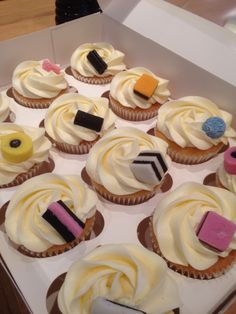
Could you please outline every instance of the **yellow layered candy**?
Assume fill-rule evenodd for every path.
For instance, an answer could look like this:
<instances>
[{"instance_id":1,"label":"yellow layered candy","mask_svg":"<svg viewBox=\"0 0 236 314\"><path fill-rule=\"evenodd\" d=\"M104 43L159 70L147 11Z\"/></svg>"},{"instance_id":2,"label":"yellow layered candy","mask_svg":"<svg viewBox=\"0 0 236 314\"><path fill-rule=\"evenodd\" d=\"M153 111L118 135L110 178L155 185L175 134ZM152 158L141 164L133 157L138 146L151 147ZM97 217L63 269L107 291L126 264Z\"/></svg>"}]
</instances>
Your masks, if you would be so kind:
<instances>
[{"instance_id":1,"label":"yellow layered candy","mask_svg":"<svg viewBox=\"0 0 236 314\"><path fill-rule=\"evenodd\" d=\"M5 135L0 138L1 142L1 151L3 158L10 162L17 163L23 162L31 157L33 153L33 146L31 138L27 135L24 133L16 132L6 135Z\"/></svg>"}]
</instances>

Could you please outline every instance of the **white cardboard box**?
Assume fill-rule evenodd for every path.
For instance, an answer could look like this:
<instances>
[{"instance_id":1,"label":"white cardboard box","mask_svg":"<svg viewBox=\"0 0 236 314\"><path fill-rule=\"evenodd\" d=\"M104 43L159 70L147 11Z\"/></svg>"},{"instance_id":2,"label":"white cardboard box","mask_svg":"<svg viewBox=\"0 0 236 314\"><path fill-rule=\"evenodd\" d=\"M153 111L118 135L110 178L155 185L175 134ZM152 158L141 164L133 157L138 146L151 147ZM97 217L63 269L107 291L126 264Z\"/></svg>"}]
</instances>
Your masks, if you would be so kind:
<instances>
[{"instance_id":1,"label":"white cardboard box","mask_svg":"<svg viewBox=\"0 0 236 314\"><path fill-rule=\"evenodd\" d=\"M170 87L173 98L188 95L196 95L208 97L230 112L235 114L236 84L234 67L236 63L230 63L236 55L234 41L228 33L224 38L223 33L215 31L210 23L207 34L197 28L197 22L194 16L191 20L188 14L160 1L118 1L103 0L102 3L105 13L87 17L62 25L0 43L1 58L0 63L0 86L3 91L10 84L12 72L16 65L23 60L48 58L64 66L68 65L72 53L81 43L90 42L107 41L126 54L126 62L129 67L141 65L151 69L155 73L170 80ZM22 255L11 246L5 234L0 230L0 252L17 284L33 313L38 314L47 313L46 304L46 293L53 280L62 273L67 271L71 263L100 244L128 242L138 243L137 232L137 226L140 221L151 214L156 204L163 194L159 194L147 202L140 205L129 207L114 205L104 201L98 201L98 210L103 214L105 221L105 227L103 231L98 237L83 243L68 252L58 256L44 259L33 259ZM201 314L210 313L217 304L235 287L236 277L236 267L233 267L227 274L217 279L208 281L201 281L186 278L170 271L171 275L175 277L178 283L183 301L183 307L180 314ZM196 166L185 166L174 164L170 172L174 180L173 189L187 179L201 182L208 173L215 171L221 161L222 156L220 155L212 161ZM85 164L86 156L75 157L53 151L53 155L56 165L54 172L65 174L79 172ZM16 123L32 125L36 125L44 118L45 110L34 110L22 107L12 101L12 107L16 115ZM104 86L91 86L77 82L74 78L67 76L69 83L78 88L80 93L89 96L99 96L105 91L109 89L109 84ZM155 119L139 123L133 123L118 119L117 126L133 125L146 131L155 125ZM0 207L6 202L17 189L17 187L0 191ZM201 55L200 45L195 45L196 40L201 40L207 55ZM208 55L216 46L215 56ZM194 47L194 55L192 50L188 50L189 46ZM122 224L122 232L116 227ZM221 37L226 41L221 43ZM224 61L225 67L220 63Z\"/></svg>"}]
</instances>

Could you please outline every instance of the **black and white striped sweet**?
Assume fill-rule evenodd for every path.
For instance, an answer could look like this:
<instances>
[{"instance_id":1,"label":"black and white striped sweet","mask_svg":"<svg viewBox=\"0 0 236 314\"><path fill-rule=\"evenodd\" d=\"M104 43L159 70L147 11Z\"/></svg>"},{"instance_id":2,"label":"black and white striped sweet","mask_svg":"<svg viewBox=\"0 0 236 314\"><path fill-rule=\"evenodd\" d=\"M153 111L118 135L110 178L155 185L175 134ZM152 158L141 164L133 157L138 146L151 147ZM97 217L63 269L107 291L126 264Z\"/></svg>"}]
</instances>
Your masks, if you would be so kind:
<instances>
[{"instance_id":1,"label":"black and white striped sweet","mask_svg":"<svg viewBox=\"0 0 236 314\"><path fill-rule=\"evenodd\" d=\"M140 181L151 185L156 185L160 183L168 169L168 167L164 157L163 156L161 152L157 151L143 151L135 158L130 166L131 169L136 178Z\"/></svg>"}]
</instances>

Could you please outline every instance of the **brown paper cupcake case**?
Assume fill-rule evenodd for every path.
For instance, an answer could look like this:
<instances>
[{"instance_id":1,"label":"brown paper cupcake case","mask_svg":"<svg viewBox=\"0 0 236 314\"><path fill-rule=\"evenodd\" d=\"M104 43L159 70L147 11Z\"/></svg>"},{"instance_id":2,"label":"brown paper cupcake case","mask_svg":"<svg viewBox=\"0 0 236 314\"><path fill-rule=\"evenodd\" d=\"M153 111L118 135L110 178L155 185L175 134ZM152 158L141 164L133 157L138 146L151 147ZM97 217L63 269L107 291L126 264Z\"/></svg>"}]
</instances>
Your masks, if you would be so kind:
<instances>
[{"instance_id":1,"label":"brown paper cupcake case","mask_svg":"<svg viewBox=\"0 0 236 314\"><path fill-rule=\"evenodd\" d=\"M140 204L152 198L161 187L162 183L157 186L152 190L154 191L147 191L143 190L132 194L126 195L116 195L111 193L101 185L93 181L92 180L92 185L95 190L99 194L104 198L111 202L122 205L135 205Z\"/></svg>"},{"instance_id":2,"label":"brown paper cupcake case","mask_svg":"<svg viewBox=\"0 0 236 314\"><path fill-rule=\"evenodd\" d=\"M36 164L26 172L18 175L13 181L7 184L0 185L0 188L7 188L19 185L21 184L32 177L45 173L52 172L55 166L53 159L49 158L49 160L48 161L44 161L40 163Z\"/></svg>"},{"instance_id":3,"label":"brown paper cupcake case","mask_svg":"<svg viewBox=\"0 0 236 314\"><path fill-rule=\"evenodd\" d=\"M219 257L218 261L212 266L207 269L203 270L199 270L195 269L190 266L185 266L177 264L174 263L166 259L163 255L161 251L157 240L153 229L152 218L153 217L150 217L149 226L149 228L151 240L153 251L162 257L167 263L168 267L177 272L187 277L189 277L195 279L207 280L212 279L219 277L227 272L233 265L236 261L236 250L232 250L226 258Z\"/></svg>"},{"instance_id":4,"label":"brown paper cupcake case","mask_svg":"<svg viewBox=\"0 0 236 314\"><path fill-rule=\"evenodd\" d=\"M69 91L69 88L67 88L63 90L55 97L48 99L44 98L40 99L34 99L26 98L18 93L14 88L12 88L12 92L15 100L16 100L16 102L25 107L31 108L34 109L44 109L48 108L53 101L60 96Z\"/></svg>"},{"instance_id":5,"label":"brown paper cupcake case","mask_svg":"<svg viewBox=\"0 0 236 314\"><path fill-rule=\"evenodd\" d=\"M126 120L133 121L142 121L150 119L156 116L161 105L157 103L153 104L150 108L146 109L136 108L131 108L125 107L123 106L110 95L109 94L110 106L110 107L115 114L122 118Z\"/></svg>"},{"instance_id":6,"label":"brown paper cupcake case","mask_svg":"<svg viewBox=\"0 0 236 314\"><path fill-rule=\"evenodd\" d=\"M216 186L224 189L229 190L224 186L223 186L217 173L216 171L215 176L215 180Z\"/></svg>"},{"instance_id":7,"label":"brown paper cupcake case","mask_svg":"<svg viewBox=\"0 0 236 314\"><path fill-rule=\"evenodd\" d=\"M171 157L172 161L183 164L191 165L195 164L199 164L205 162L224 150L227 146L223 143L220 143L206 150L200 150L196 148L192 147L190 147L182 148L173 142L168 139L165 135L158 131L159 130L154 129L154 135L166 141L169 145L167 151L168 155Z\"/></svg>"},{"instance_id":8,"label":"brown paper cupcake case","mask_svg":"<svg viewBox=\"0 0 236 314\"><path fill-rule=\"evenodd\" d=\"M15 116L14 112L10 111L8 116L7 117L3 122L14 122L15 120Z\"/></svg>"},{"instance_id":9,"label":"brown paper cupcake case","mask_svg":"<svg viewBox=\"0 0 236 314\"><path fill-rule=\"evenodd\" d=\"M105 84L110 83L113 77L114 76L110 75L105 77L95 77L97 76L91 77L86 77L82 75L78 72L75 69L71 68L71 71L74 77L80 81L84 82L85 83L97 85L101 84Z\"/></svg>"},{"instance_id":10,"label":"brown paper cupcake case","mask_svg":"<svg viewBox=\"0 0 236 314\"><path fill-rule=\"evenodd\" d=\"M45 135L57 149L63 152L70 154L79 154L77 155L85 154L89 153L89 152L92 147L100 138L100 136L99 136L93 141L88 141L82 140L79 145L75 145L64 143L60 143L56 141L51 137L49 136L47 132L45 132ZM44 127L44 120L42 120L39 125L39 127Z\"/></svg>"},{"instance_id":11,"label":"brown paper cupcake case","mask_svg":"<svg viewBox=\"0 0 236 314\"><path fill-rule=\"evenodd\" d=\"M71 154L87 154L92 147L97 141L98 140L96 140L89 142L83 141L78 145L72 145L64 143L59 143L53 140L52 141L55 145L57 149L63 152Z\"/></svg>"}]
</instances>

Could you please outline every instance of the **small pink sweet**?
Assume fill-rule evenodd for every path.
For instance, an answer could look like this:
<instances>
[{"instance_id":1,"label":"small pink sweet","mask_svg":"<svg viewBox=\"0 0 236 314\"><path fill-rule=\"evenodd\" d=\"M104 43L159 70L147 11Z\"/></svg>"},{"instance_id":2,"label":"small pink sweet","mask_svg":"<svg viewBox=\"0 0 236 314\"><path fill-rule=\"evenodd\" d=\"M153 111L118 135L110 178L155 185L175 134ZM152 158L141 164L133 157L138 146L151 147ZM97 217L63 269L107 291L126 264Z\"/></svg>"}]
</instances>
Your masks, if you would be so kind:
<instances>
[{"instance_id":1,"label":"small pink sweet","mask_svg":"<svg viewBox=\"0 0 236 314\"><path fill-rule=\"evenodd\" d=\"M226 250L233 238L234 234L236 230L236 224L220 215L212 211L208 211L203 217L199 225L197 232L198 239L204 243L217 250L222 252Z\"/></svg>"},{"instance_id":2,"label":"small pink sweet","mask_svg":"<svg viewBox=\"0 0 236 314\"><path fill-rule=\"evenodd\" d=\"M226 150L224 154L224 167L227 173L234 175L236 175L236 146L235 146Z\"/></svg>"},{"instance_id":3,"label":"small pink sweet","mask_svg":"<svg viewBox=\"0 0 236 314\"><path fill-rule=\"evenodd\" d=\"M52 71L56 73L56 74L60 74L60 67L55 64L51 63L48 59L45 59L42 64L42 68L46 71L48 72Z\"/></svg>"}]
</instances>

